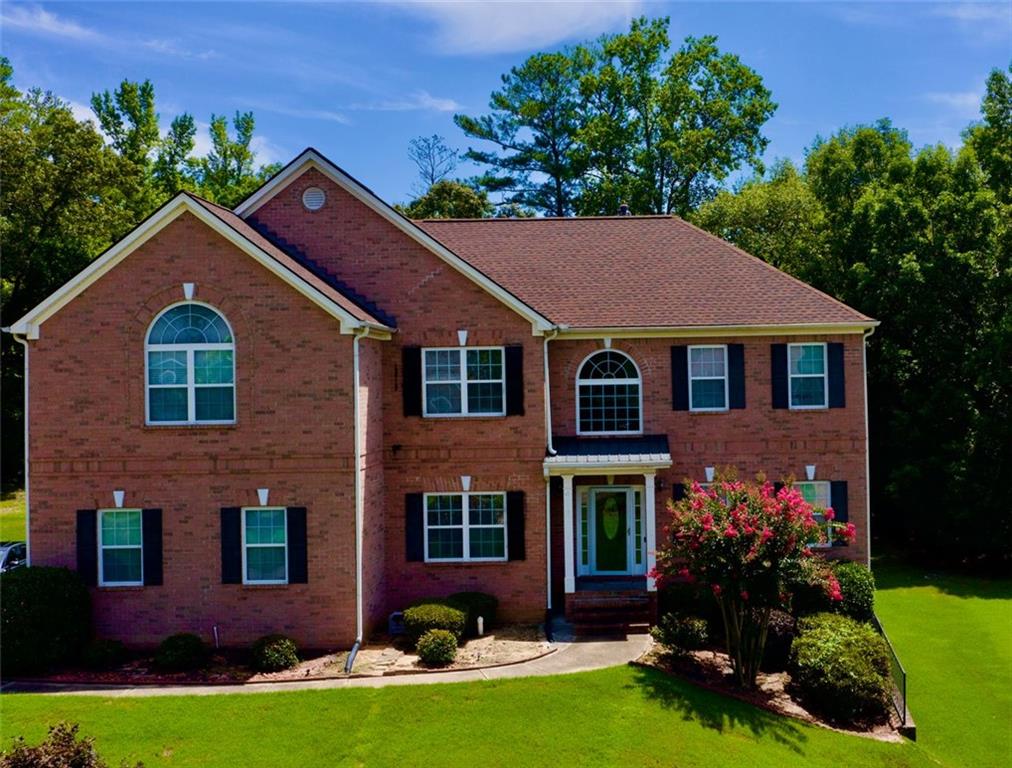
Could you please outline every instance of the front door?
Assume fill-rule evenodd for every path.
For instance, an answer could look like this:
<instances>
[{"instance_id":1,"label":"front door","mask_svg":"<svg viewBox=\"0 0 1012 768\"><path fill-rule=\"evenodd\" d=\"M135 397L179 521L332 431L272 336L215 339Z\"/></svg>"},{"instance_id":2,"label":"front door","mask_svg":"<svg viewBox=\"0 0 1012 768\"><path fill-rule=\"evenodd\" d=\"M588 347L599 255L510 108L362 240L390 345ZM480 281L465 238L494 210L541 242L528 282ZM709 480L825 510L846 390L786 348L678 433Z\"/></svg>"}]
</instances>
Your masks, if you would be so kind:
<instances>
[{"instance_id":1,"label":"front door","mask_svg":"<svg viewBox=\"0 0 1012 768\"><path fill-rule=\"evenodd\" d=\"M627 489L613 490L595 489L593 493L593 507L595 522L595 570L599 572L612 573L628 573L628 564L630 527L629 522L629 494Z\"/></svg>"}]
</instances>

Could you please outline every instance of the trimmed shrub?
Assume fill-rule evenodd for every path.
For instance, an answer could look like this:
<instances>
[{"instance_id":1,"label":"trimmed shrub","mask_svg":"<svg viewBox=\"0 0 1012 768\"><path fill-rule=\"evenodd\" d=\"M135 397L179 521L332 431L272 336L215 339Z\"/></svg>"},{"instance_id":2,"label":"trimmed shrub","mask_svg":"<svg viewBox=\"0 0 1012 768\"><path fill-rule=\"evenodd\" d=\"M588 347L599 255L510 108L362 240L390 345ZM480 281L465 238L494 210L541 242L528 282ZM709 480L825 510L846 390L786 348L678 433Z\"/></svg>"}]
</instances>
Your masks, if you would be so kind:
<instances>
[{"instance_id":1,"label":"trimmed shrub","mask_svg":"<svg viewBox=\"0 0 1012 768\"><path fill-rule=\"evenodd\" d=\"M430 629L421 636L417 643L417 652L421 662L427 666L434 667L446 666L455 659L457 651L457 639L452 632L441 629Z\"/></svg>"},{"instance_id":2,"label":"trimmed shrub","mask_svg":"<svg viewBox=\"0 0 1012 768\"><path fill-rule=\"evenodd\" d=\"M706 646L709 636L707 622L702 618L671 613L663 614L657 625L651 628L651 634L656 641L672 654L681 655L693 650L698 650Z\"/></svg>"},{"instance_id":3,"label":"trimmed shrub","mask_svg":"<svg viewBox=\"0 0 1012 768\"><path fill-rule=\"evenodd\" d=\"M471 637L478 636L477 620L480 615L484 621L484 628L486 632L495 624L498 602L497 598L490 594L479 592L461 592L450 595L446 600L447 604L462 610L465 614L465 634Z\"/></svg>"},{"instance_id":4,"label":"trimmed shrub","mask_svg":"<svg viewBox=\"0 0 1012 768\"><path fill-rule=\"evenodd\" d=\"M91 605L89 592L77 573L65 568L32 566L11 571L0 577L0 663L4 676L41 673L57 665L77 660L91 634Z\"/></svg>"},{"instance_id":5,"label":"trimmed shrub","mask_svg":"<svg viewBox=\"0 0 1012 768\"><path fill-rule=\"evenodd\" d=\"M878 722L884 719L888 711L890 688L888 649L884 640L872 627L842 615L823 613L802 619L798 622L798 634L792 645L789 668L792 689L805 706L833 722L846 723Z\"/></svg>"},{"instance_id":6,"label":"trimmed shrub","mask_svg":"<svg viewBox=\"0 0 1012 768\"><path fill-rule=\"evenodd\" d=\"M440 629L448 631L459 641L465 629L466 617L464 611L440 601L433 600L420 603L406 609L403 613L405 632L412 644L416 644L422 635L430 629Z\"/></svg>"},{"instance_id":7,"label":"trimmed shrub","mask_svg":"<svg viewBox=\"0 0 1012 768\"><path fill-rule=\"evenodd\" d=\"M93 739L89 738L78 739L78 724L60 723L51 727L45 740L35 746L27 745L23 736L19 736L14 742L10 751L3 753L0 763L4 768L39 768L43 765L47 768L108 768L108 764L96 752ZM144 764L137 762L135 768L142 768ZM126 768L125 760L120 766Z\"/></svg>"},{"instance_id":8,"label":"trimmed shrub","mask_svg":"<svg viewBox=\"0 0 1012 768\"><path fill-rule=\"evenodd\" d=\"M126 658L127 653L124 644L118 640L106 639L95 639L83 650L82 661L88 668L96 670L107 670L119 666Z\"/></svg>"},{"instance_id":9,"label":"trimmed shrub","mask_svg":"<svg viewBox=\"0 0 1012 768\"><path fill-rule=\"evenodd\" d=\"M167 638L161 643L154 658L154 664L159 670L171 672L190 671L202 668L208 662L209 650L201 638L191 633L178 633Z\"/></svg>"},{"instance_id":10,"label":"trimmed shrub","mask_svg":"<svg viewBox=\"0 0 1012 768\"><path fill-rule=\"evenodd\" d=\"M870 621L873 616L875 584L871 571L863 564L850 561L835 561L826 564L824 569L815 569L810 575L808 579L794 585L792 601L793 612L798 616L804 616L827 612L843 614L859 621ZM827 571L838 583L842 600L835 600L826 592L824 575Z\"/></svg>"},{"instance_id":11,"label":"trimmed shrub","mask_svg":"<svg viewBox=\"0 0 1012 768\"><path fill-rule=\"evenodd\" d=\"M253 645L251 651L251 664L254 669L263 672L273 672L292 668L299 662L297 645L294 640L282 634L271 634L259 638Z\"/></svg>"},{"instance_id":12,"label":"trimmed shrub","mask_svg":"<svg viewBox=\"0 0 1012 768\"><path fill-rule=\"evenodd\" d=\"M763 672L781 672L787 669L789 661L790 652L795 634L795 618L785 611L774 610L771 611L763 657L760 667Z\"/></svg>"}]
</instances>

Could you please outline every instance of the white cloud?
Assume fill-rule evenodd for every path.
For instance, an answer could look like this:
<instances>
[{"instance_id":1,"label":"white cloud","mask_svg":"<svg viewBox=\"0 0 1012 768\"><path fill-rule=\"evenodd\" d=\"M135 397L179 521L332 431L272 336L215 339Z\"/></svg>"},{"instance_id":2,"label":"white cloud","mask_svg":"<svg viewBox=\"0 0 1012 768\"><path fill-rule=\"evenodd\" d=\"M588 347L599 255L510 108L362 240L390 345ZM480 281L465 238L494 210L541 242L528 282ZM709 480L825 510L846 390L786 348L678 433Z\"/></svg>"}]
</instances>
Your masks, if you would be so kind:
<instances>
[{"instance_id":1,"label":"white cloud","mask_svg":"<svg viewBox=\"0 0 1012 768\"><path fill-rule=\"evenodd\" d=\"M256 160L258 165L269 164L290 159L290 153L263 135L255 135L250 142L250 148L256 153Z\"/></svg>"},{"instance_id":2,"label":"white cloud","mask_svg":"<svg viewBox=\"0 0 1012 768\"><path fill-rule=\"evenodd\" d=\"M37 6L8 6L0 17L5 25L41 34L84 41L103 39L103 35L72 20L61 18Z\"/></svg>"},{"instance_id":3,"label":"white cloud","mask_svg":"<svg viewBox=\"0 0 1012 768\"><path fill-rule=\"evenodd\" d=\"M1006 2L966 2L958 1L941 3L932 7L932 15L954 19L963 22L976 23L974 22L1012 24L1012 5Z\"/></svg>"},{"instance_id":4,"label":"white cloud","mask_svg":"<svg viewBox=\"0 0 1012 768\"><path fill-rule=\"evenodd\" d=\"M980 91L974 90L946 92L927 92L924 97L928 101L946 107L959 117L971 119L978 116L983 95Z\"/></svg>"},{"instance_id":5,"label":"white cloud","mask_svg":"<svg viewBox=\"0 0 1012 768\"><path fill-rule=\"evenodd\" d=\"M587 38L628 24L631 18L640 12L644 3L640 0L617 0L593 2L441 2L437 0L419 0L415 2L398 2L401 7L429 19L436 27L436 47L443 52L457 54L500 53L531 50L550 46L569 40Z\"/></svg>"},{"instance_id":6,"label":"white cloud","mask_svg":"<svg viewBox=\"0 0 1012 768\"><path fill-rule=\"evenodd\" d=\"M424 90L418 90L407 97L352 104L350 108L354 110L369 111L424 111L451 112L461 110L461 105L452 98L434 96Z\"/></svg>"},{"instance_id":7,"label":"white cloud","mask_svg":"<svg viewBox=\"0 0 1012 768\"><path fill-rule=\"evenodd\" d=\"M178 57L186 59L204 61L211 59L217 58L221 55L214 50L196 51L190 50L179 45L173 41L161 39L152 39L142 42L143 47L154 52Z\"/></svg>"},{"instance_id":8,"label":"white cloud","mask_svg":"<svg viewBox=\"0 0 1012 768\"><path fill-rule=\"evenodd\" d=\"M268 101L237 100L243 107L282 115L302 119L316 120L346 124L352 122L343 114L333 110L291 107Z\"/></svg>"},{"instance_id":9,"label":"white cloud","mask_svg":"<svg viewBox=\"0 0 1012 768\"><path fill-rule=\"evenodd\" d=\"M78 122L91 121L97 126L98 122L97 118L90 106L71 100L65 99L73 116Z\"/></svg>"}]
</instances>

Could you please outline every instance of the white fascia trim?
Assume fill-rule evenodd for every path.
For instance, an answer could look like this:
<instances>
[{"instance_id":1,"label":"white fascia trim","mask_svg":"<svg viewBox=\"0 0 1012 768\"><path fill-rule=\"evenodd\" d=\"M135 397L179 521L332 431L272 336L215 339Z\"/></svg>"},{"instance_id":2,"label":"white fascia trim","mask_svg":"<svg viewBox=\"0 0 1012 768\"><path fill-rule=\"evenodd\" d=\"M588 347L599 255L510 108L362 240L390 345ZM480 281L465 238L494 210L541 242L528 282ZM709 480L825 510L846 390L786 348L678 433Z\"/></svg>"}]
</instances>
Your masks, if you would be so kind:
<instances>
[{"instance_id":1,"label":"white fascia trim","mask_svg":"<svg viewBox=\"0 0 1012 768\"><path fill-rule=\"evenodd\" d=\"M353 334L356 328L369 327L389 333L391 329L385 326L361 321L283 266L272 257L184 194L180 194L90 264L73 278L20 319L11 325L10 332L20 334L30 339L39 339L39 326L99 279L135 250L181 215L187 211L238 248L251 256L264 267L340 321L342 334Z\"/></svg>"},{"instance_id":2,"label":"white fascia trim","mask_svg":"<svg viewBox=\"0 0 1012 768\"><path fill-rule=\"evenodd\" d=\"M321 155L310 149L238 206L233 211L243 218L248 217L296 178L310 168L314 168L394 226L438 256L459 272L470 279L508 307L531 323L533 335L537 336L555 327L548 319L433 238L374 194Z\"/></svg>"},{"instance_id":3,"label":"white fascia trim","mask_svg":"<svg viewBox=\"0 0 1012 768\"><path fill-rule=\"evenodd\" d=\"M862 323L826 323L765 325L663 326L631 327L574 327L563 325L559 326L559 338L587 340L610 338L684 338L747 336L843 334L858 334L878 326L880 321L869 321Z\"/></svg>"},{"instance_id":4,"label":"white fascia trim","mask_svg":"<svg viewBox=\"0 0 1012 768\"><path fill-rule=\"evenodd\" d=\"M599 475L604 473L621 474L630 474L653 473L660 469L666 469L672 467L672 460L670 459L660 461L640 462L625 464L612 461L590 462L560 462L556 460L543 462L544 476L569 475Z\"/></svg>"}]
</instances>

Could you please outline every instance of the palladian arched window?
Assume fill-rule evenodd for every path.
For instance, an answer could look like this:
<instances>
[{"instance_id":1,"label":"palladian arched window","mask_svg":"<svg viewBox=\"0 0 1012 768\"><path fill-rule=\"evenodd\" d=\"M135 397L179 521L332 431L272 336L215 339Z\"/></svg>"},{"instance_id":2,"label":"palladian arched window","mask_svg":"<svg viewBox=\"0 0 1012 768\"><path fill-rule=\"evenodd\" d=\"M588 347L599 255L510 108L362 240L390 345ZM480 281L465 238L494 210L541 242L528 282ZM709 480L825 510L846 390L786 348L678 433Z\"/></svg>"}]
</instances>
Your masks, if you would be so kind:
<instances>
[{"instance_id":1,"label":"palladian arched window","mask_svg":"<svg viewBox=\"0 0 1012 768\"><path fill-rule=\"evenodd\" d=\"M577 434L634 434L642 431L641 418L641 378L637 366L629 356L614 350L604 350L592 354L580 366L577 378Z\"/></svg>"},{"instance_id":2,"label":"palladian arched window","mask_svg":"<svg viewBox=\"0 0 1012 768\"><path fill-rule=\"evenodd\" d=\"M175 305L162 312L150 327L146 341L147 387L147 422L154 424L226 424L235 422L234 353L234 339L230 326L221 314L204 304L189 302Z\"/></svg>"}]
</instances>

